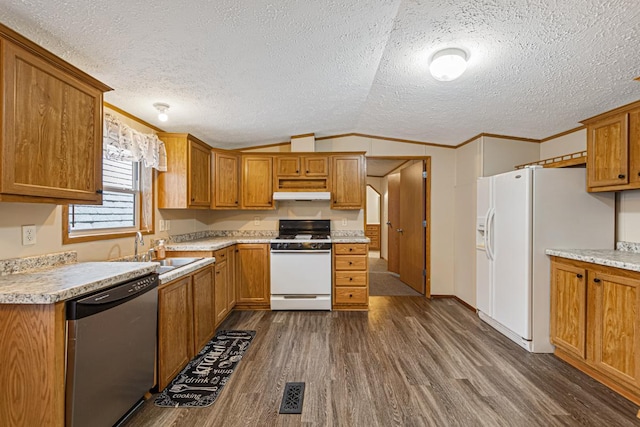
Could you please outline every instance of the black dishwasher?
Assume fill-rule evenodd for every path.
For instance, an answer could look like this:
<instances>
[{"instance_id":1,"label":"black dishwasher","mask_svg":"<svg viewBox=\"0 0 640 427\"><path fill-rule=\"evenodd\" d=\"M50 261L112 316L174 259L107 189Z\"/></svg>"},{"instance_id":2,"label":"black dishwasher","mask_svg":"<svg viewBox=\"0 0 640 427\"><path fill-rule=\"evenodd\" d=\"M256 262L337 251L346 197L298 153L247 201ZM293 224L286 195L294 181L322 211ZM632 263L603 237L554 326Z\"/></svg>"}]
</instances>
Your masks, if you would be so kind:
<instances>
[{"instance_id":1,"label":"black dishwasher","mask_svg":"<svg viewBox=\"0 0 640 427\"><path fill-rule=\"evenodd\" d=\"M144 395L154 384L154 372L157 326L158 275L155 273L67 302L67 325L66 426L112 426L141 402Z\"/></svg>"}]
</instances>

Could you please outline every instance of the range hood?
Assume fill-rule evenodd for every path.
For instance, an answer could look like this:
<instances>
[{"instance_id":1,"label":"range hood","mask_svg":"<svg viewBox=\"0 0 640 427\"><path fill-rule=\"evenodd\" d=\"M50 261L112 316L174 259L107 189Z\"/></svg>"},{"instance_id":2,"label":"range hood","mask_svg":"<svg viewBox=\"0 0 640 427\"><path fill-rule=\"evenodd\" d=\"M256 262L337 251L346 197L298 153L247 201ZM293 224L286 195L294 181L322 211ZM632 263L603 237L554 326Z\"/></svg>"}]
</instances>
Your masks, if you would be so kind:
<instances>
[{"instance_id":1,"label":"range hood","mask_svg":"<svg viewBox=\"0 0 640 427\"><path fill-rule=\"evenodd\" d=\"M331 200L331 192L273 192L273 200L287 200L306 201L310 201Z\"/></svg>"}]
</instances>

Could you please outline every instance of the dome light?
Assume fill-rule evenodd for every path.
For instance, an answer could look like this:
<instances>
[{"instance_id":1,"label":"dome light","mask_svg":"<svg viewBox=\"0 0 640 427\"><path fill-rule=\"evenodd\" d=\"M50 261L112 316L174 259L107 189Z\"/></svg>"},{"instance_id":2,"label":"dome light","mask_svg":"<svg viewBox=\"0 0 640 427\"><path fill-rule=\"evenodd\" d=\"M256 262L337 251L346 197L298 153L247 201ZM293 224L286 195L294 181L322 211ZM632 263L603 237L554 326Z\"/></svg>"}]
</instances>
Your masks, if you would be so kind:
<instances>
[{"instance_id":1,"label":"dome light","mask_svg":"<svg viewBox=\"0 0 640 427\"><path fill-rule=\"evenodd\" d=\"M158 120L162 122L166 122L168 120L168 116L167 111L170 107L168 104L164 103L154 103L153 105L159 112L158 116Z\"/></svg>"},{"instance_id":2,"label":"dome light","mask_svg":"<svg viewBox=\"0 0 640 427\"><path fill-rule=\"evenodd\" d=\"M449 48L437 52L433 56L429 68L431 73L434 78L440 81L451 81L456 79L463 74L467 67L467 55L463 50L456 48Z\"/></svg>"}]
</instances>

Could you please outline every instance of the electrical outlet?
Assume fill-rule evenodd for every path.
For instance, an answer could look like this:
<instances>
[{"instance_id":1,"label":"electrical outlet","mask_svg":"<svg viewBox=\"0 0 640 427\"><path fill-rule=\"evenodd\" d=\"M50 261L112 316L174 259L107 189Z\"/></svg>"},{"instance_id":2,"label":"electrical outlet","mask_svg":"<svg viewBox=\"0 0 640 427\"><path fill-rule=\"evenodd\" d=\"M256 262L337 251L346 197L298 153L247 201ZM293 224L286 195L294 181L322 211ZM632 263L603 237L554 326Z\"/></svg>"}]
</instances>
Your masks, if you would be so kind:
<instances>
[{"instance_id":1,"label":"electrical outlet","mask_svg":"<svg viewBox=\"0 0 640 427\"><path fill-rule=\"evenodd\" d=\"M347 226L347 220L348 219L344 218L342 220L342 226Z\"/></svg>"},{"instance_id":2,"label":"electrical outlet","mask_svg":"<svg viewBox=\"0 0 640 427\"><path fill-rule=\"evenodd\" d=\"M256 226L259 226L260 224L260 217L256 216L255 218L254 216L254 223L252 223Z\"/></svg>"},{"instance_id":3,"label":"electrical outlet","mask_svg":"<svg viewBox=\"0 0 640 427\"><path fill-rule=\"evenodd\" d=\"M166 227L165 220L159 220L159 231L165 231L166 229Z\"/></svg>"},{"instance_id":4,"label":"electrical outlet","mask_svg":"<svg viewBox=\"0 0 640 427\"><path fill-rule=\"evenodd\" d=\"M23 225L22 228L22 244L23 246L36 244L36 226L34 225Z\"/></svg>"},{"instance_id":5,"label":"electrical outlet","mask_svg":"<svg viewBox=\"0 0 640 427\"><path fill-rule=\"evenodd\" d=\"M170 220L165 220L165 231L169 231L171 227Z\"/></svg>"}]
</instances>

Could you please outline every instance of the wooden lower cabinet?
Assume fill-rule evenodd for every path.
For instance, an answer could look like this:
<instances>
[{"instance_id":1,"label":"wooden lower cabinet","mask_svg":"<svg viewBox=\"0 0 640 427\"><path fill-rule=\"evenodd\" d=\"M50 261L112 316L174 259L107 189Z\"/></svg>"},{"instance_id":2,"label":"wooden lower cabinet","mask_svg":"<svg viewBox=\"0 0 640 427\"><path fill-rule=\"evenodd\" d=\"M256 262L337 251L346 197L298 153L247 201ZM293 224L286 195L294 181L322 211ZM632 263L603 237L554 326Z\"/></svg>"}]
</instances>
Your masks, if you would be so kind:
<instances>
[{"instance_id":1,"label":"wooden lower cabinet","mask_svg":"<svg viewBox=\"0 0 640 427\"><path fill-rule=\"evenodd\" d=\"M552 257L551 288L551 340L556 346L555 354L637 404L640 404L640 273L556 257Z\"/></svg>"},{"instance_id":2,"label":"wooden lower cabinet","mask_svg":"<svg viewBox=\"0 0 640 427\"><path fill-rule=\"evenodd\" d=\"M188 362L193 356L193 327L191 285L191 275L165 285L161 285L158 290L158 357L157 375L158 389L163 390Z\"/></svg>"},{"instance_id":3,"label":"wooden lower cabinet","mask_svg":"<svg viewBox=\"0 0 640 427\"><path fill-rule=\"evenodd\" d=\"M201 349L214 335L217 324L215 314L214 266L208 266L189 275L163 285L158 288L158 329L157 384L159 390L163 390L180 371Z\"/></svg>"},{"instance_id":4,"label":"wooden lower cabinet","mask_svg":"<svg viewBox=\"0 0 640 427\"><path fill-rule=\"evenodd\" d=\"M4 387L0 403L0 426L65 426L65 420L65 301L52 304L0 304L0 378Z\"/></svg>"},{"instance_id":5,"label":"wooden lower cabinet","mask_svg":"<svg viewBox=\"0 0 640 427\"><path fill-rule=\"evenodd\" d=\"M247 309L270 309L270 283L269 244L237 244L235 252L236 307Z\"/></svg>"},{"instance_id":6,"label":"wooden lower cabinet","mask_svg":"<svg viewBox=\"0 0 640 427\"><path fill-rule=\"evenodd\" d=\"M371 250L380 250L380 224L366 224L365 231L365 236L370 239L369 248Z\"/></svg>"},{"instance_id":7,"label":"wooden lower cabinet","mask_svg":"<svg viewBox=\"0 0 640 427\"><path fill-rule=\"evenodd\" d=\"M346 243L342 244L334 244L333 251L333 299L332 306L334 310L368 310L368 301L369 297L368 282L368 247L366 243Z\"/></svg>"},{"instance_id":8,"label":"wooden lower cabinet","mask_svg":"<svg viewBox=\"0 0 640 427\"><path fill-rule=\"evenodd\" d=\"M216 251L214 255L216 259L215 270L215 311L214 315L216 324L221 323L230 311L229 306L229 295L230 281L228 257L228 250L227 248Z\"/></svg>"},{"instance_id":9,"label":"wooden lower cabinet","mask_svg":"<svg viewBox=\"0 0 640 427\"><path fill-rule=\"evenodd\" d=\"M215 313L215 299L217 298L214 287L214 273L212 268L207 268L197 272L192 277L193 322L194 338L194 356L215 334L216 326L218 322Z\"/></svg>"}]
</instances>

